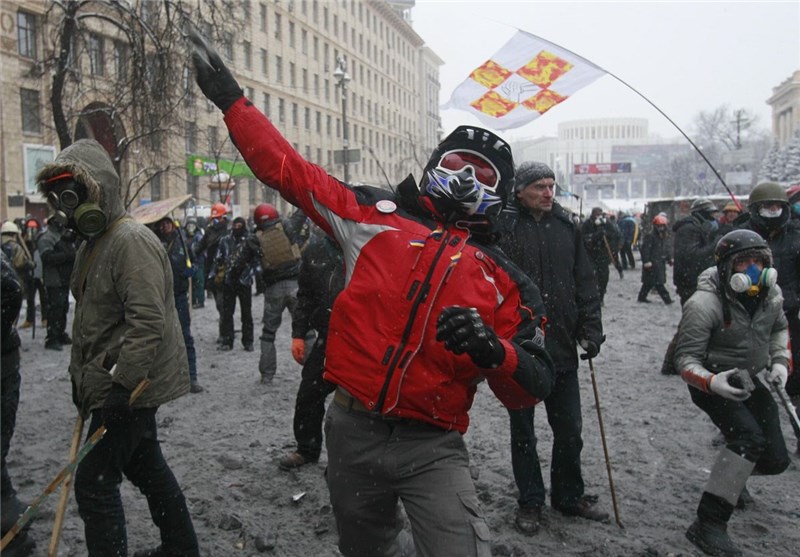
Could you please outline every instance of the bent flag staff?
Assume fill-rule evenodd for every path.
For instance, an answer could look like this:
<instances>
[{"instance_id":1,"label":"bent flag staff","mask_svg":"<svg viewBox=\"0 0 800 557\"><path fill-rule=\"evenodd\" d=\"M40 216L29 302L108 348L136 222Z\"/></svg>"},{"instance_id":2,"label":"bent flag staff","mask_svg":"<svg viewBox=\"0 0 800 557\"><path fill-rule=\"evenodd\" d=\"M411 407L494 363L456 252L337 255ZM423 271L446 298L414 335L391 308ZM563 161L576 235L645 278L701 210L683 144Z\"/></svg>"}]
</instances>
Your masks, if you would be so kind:
<instances>
[{"instance_id":1,"label":"bent flag staff","mask_svg":"<svg viewBox=\"0 0 800 557\"><path fill-rule=\"evenodd\" d=\"M471 73L453 92L448 102L441 106L442 109L459 109L471 113L486 126L496 130L505 130L520 127L536 119L555 106L566 100L579 90L605 75L609 75L641 97L673 125L703 159L726 190L737 207L741 210L741 204L706 156L684 131L657 106L644 95L619 77L575 53L547 40L519 29L516 34L494 55Z\"/></svg>"}]
</instances>

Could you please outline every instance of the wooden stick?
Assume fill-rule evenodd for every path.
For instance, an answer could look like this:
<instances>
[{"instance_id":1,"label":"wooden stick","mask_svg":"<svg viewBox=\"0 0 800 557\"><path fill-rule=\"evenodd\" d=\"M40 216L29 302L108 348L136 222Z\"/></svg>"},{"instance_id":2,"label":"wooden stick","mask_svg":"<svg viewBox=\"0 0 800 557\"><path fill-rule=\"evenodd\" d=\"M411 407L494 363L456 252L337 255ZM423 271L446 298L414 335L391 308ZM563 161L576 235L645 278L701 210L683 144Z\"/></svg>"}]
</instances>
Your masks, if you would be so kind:
<instances>
[{"instance_id":1,"label":"wooden stick","mask_svg":"<svg viewBox=\"0 0 800 557\"><path fill-rule=\"evenodd\" d=\"M596 409L598 417L599 425L609 481L613 508L616 522L620 528L625 529L620 520L612 474L610 459L606 439L600 404L599 395L592 358L588 359L591 375L593 389L596 405Z\"/></svg>"},{"instance_id":2,"label":"wooden stick","mask_svg":"<svg viewBox=\"0 0 800 557\"><path fill-rule=\"evenodd\" d=\"M72 482L72 474L68 474L64 480L62 487L61 494L55 517L54 525L47 554L48 557L56 557L58 546L63 524L64 517L70 494L70 490ZM82 416L79 413L76 423L71 442L69 454L69 462L74 461L77 455L83 430L84 421Z\"/></svg>"},{"instance_id":3,"label":"wooden stick","mask_svg":"<svg viewBox=\"0 0 800 557\"><path fill-rule=\"evenodd\" d=\"M80 449L75 458L68 463L56 476L45 489L28 507L19 518L12 528L5 534L0 542L0 552L4 549L27 523L37 514L40 506L58 487L64 479L76 469L78 465L102 438L106 432L106 427L102 424ZM146 378L139 383L130 396L129 404L133 403L149 385L150 381Z\"/></svg>"}]
</instances>

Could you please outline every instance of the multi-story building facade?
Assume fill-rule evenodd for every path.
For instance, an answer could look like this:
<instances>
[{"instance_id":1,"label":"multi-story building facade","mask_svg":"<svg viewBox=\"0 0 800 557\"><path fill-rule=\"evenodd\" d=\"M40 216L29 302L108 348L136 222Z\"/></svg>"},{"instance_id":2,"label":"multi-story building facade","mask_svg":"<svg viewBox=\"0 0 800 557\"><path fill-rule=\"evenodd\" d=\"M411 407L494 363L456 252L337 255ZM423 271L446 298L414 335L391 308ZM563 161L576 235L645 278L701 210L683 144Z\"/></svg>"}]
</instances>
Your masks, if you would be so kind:
<instances>
[{"instance_id":1,"label":"multi-story building facade","mask_svg":"<svg viewBox=\"0 0 800 557\"><path fill-rule=\"evenodd\" d=\"M346 122L350 149L359 151L348 159L350 183L395 184L409 173L420 174L420 164L440 138L438 66L443 62L427 47L408 22L412 2L388 2L384 0L242 0L232 30L214 33L208 21L203 26L208 35L223 35L217 46L250 100L266 114L305 158L323 167L329 173L343 179L344 169L336 152L342 150ZM3 219L46 210L32 183L37 168L55 156L58 146L49 100L52 89L52 75L42 72L40 60L52 55L55 21L46 14L52 3L42 0L8 0L0 4L0 59L2 66L0 165L0 209ZM180 110L184 129L170 129L164 140L142 152L127 151L119 165L124 180L134 177L141 165L157 163L168 171L153 174L149 182L133 192L131 206L190 193L196 206L206 206L221 200L233 205L237 214L250 214L255 204L267 200L288 209L273 193L249 174L227 137L221 115L195 88L187 65L181 82L176 76L173 87L184 87L185 97ZM125 47L113 27L98 22L80 69L94 78L112 79ZM89 92L77 98L84 115L69 122L77 137L111 137L107 142L111 149L132 126L123 112L117 121L104 124L90 114L99 101ZM339 58L344 60L348 79L341 88L335 74ZM133 0L130 4L144 11L156 9L160 4ZM346 94L346 114L343 114L342 94Z\"/></svg>"},{"instance_id":2,"label":"multi-story building facade","mask_svg":"<svg viewBox=\"0 0 800 557\"><path fill-rule=\"evenodd\" d=\"M783 82L774 88L771 96L766 102L772 109L772 132L780 148L784 148L800 125L800 69Z\"/></svg>"}]
</instances>

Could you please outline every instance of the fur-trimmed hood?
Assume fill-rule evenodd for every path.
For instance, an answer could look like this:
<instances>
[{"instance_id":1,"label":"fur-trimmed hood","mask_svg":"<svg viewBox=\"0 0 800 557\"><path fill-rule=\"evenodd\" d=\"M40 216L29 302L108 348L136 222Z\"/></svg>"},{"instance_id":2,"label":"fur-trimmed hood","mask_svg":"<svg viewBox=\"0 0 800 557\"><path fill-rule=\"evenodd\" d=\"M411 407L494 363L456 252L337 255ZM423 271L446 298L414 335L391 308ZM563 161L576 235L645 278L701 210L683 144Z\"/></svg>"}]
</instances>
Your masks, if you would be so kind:
<instances>
[{"instance_id":1,"label":"fur-trimmed hood","mask_svg":"<svg viewBox=\"0 0 800 557\"><path fill-rule=\"evenodd\" d=\"M81 139L60 152L54 161L44 166L36 176L36 180L41 194L46 197L48 192L43 186L45 181L60 174L67 172L71 173L77 181L84 183L88 191L89 201L97 203L106 215L109 225L125 214L121 191L120 178L109 155L97 141L92 139Z\"/></svg>"}]
</instances>

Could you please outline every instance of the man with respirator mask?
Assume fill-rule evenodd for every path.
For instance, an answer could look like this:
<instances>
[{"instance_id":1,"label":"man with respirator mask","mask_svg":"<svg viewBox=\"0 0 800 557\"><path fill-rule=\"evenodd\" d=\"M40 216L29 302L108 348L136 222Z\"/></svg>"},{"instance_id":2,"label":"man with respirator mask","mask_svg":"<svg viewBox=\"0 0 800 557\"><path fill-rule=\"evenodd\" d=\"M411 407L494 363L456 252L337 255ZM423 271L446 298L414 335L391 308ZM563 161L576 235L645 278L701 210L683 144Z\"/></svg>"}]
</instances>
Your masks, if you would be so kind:
<instances>
[{"instance_id":1,"label":"man with respirator mask","mask_svg":"<svg viewBox=\"0 0 800 557\"><path fill-rule=\"evenodd\" d=\"M55 214L50 221L58 221L85 240L77 253L69 287L76 302L73 330L73 347L69 366L73 401L81 415L89 421L88 436L104 424L108 431L75 471L75 492L78 509L85 526L86 546L89 557L128 555L124 512L119 489L124 474L147 498L153 521L160 529L162 545L158 549L135 552L135 557L171 555L199 556L197 540L182 491L160 450L155 417L159 406L189 392L190 384L186 350L175 306L172 272L167 254L156 235L125 213L119 176L107 152L96 140L82 139L63 150L52 163L45 165L36 177L40 193L46 197ZM131 406L130 394L146 378L151 382Z\"/></svg>"},{"instance_id":2,"label":"man with respirator mask","mask_svg":"<svg viewBox=\"0 0 800 557\"><path fill-rule=\"evenodd\" d=\"M724 235L715 248L716 266L709 268L700 275L696 291L683 307L675 351L675 363L689 389L692 401L709 416L725 438L725 444L713 466L697 510L697 518L685 533L689 540L709 555L735 556L741 554L727 533L727 524L750 475L754 470L761 475L777 475L788 467L789 459L781 428L777 405L764 381L786 383L789 356L787 322L782 309L782 294L777 282L778 274L772 265L772 255L766 241L753 231L737 230ZM765 379L755 376L765 369Z\"/></svg>"}]
</instances>

